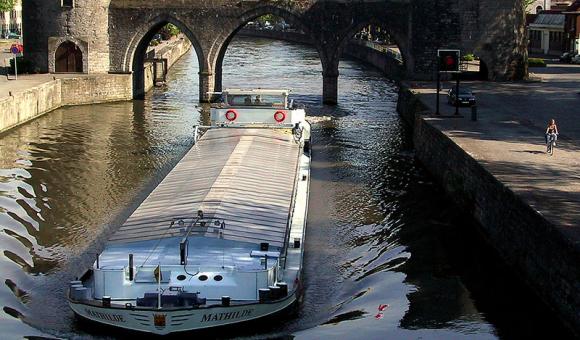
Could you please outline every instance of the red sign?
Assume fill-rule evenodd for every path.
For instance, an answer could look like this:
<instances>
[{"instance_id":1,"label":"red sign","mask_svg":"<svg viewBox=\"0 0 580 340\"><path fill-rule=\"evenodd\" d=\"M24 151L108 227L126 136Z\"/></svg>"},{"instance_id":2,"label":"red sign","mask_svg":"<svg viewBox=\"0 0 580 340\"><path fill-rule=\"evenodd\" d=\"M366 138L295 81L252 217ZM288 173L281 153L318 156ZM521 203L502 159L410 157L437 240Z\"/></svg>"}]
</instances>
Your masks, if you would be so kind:
<instances>
[{"instance_id":1,"label":"red sign","mask_svg":"<svg viewBox=\"0 0 580 340\"><path fill-rule=\"evenodd\" d=\"M23 45L21 44L13 44L10 49L11 53L16 54L22 53L23 51Z\"/></svg>"}]
</instances>

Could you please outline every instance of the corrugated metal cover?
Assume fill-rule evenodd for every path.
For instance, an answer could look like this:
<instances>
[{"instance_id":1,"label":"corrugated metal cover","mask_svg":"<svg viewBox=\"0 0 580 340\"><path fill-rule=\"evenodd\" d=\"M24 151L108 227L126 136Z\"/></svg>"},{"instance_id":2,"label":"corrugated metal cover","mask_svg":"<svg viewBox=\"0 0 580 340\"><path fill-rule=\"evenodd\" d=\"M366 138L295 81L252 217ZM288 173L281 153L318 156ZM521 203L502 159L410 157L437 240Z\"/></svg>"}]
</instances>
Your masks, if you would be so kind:
<instances>
[{"instance_id":1,"label":"corrugated metal cover","mask_svg":"<svg viewBox=\"0 0 580 340\"><path fill-rule=\"evenodd\" d=\"M111 242L130 242L169 237L180 236L178 228L168 229L171 220L176 217L193 217L200 208L205 214L225 219L226 223L224 239L236 240L255 243L268 242L274 246L282 246L285 238L287 222L293 194L299 151L299 145L295 143L290 130L252 129L221 128L209 130L154 190L110 239Z\"/></svg>"},{"instance_id":2,"label":"corrugated metal cover","mask_svg":"<svg viewBox=\"0 0 580 340\"><path fill-rule=\"evenodd\" d=\"M540 13L542 14L538 14L538 15L534 21L530 26L551 26L556 27L563 28L565 23L565 16L564 14L560 14Z\"/></svg>"}]
</instances>

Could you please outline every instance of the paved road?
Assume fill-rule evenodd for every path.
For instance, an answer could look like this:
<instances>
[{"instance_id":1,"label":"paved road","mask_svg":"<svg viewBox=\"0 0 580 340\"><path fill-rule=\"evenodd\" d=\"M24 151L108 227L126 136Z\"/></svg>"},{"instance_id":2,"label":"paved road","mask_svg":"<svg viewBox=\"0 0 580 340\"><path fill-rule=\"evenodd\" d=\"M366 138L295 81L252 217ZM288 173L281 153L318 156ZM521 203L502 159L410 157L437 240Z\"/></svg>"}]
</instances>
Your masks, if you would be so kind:
<instances>
[{"instance_id":1,"label":"paved road","mask_svg":"<svg viewBox=\"0 0 580 340\"><path fill-rule=\"evenodd\" d=\"M55 78L73 78L84 77L89 76L84 74L60 74L56 75L52 74L38 74L36 75L19 75L17 80L14 80L14 75L8 76L4 75L0 75L0 99L4 98L10 95L10 91L14 94L25 91L29 89L47 82L51 81Z\"/></svg>"},{"instance_id":2,"label":"paved road","mask_svg":"<svg viewBox=\"0 0 580 340\"><path fill-rule=\"evenodd\" d=\"M479 118L477 122L470 121L470 108L460 109L465 118L440 118L433 116L426 118L488 169L497 178L513 190L576 243L580 240L580 93L580 66L553 63L546 68L535 68L530 70L543 81L501 83L479 82L468 82L468 86L477 93ZM549 118L556 118L560 131L560 136L554 156L545 154L544 133ZM435 83L413 83L412 86L433 113L435 109ZM442 113L450 115L454 112L454 107L448 105L446 96L441 94ZM442 85L444 89L451 87L450 83Z\"/></svg>"}]
</instances>

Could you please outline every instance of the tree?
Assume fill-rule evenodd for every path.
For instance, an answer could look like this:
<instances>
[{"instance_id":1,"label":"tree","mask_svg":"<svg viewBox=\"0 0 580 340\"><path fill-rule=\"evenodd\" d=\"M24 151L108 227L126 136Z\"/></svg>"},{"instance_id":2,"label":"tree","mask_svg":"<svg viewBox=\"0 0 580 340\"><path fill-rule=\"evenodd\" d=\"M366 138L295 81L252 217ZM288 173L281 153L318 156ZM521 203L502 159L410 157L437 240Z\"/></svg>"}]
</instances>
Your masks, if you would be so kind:
<instances>
[{"instance_id":1,"label":"tree","mask_svg":"<svg viewBox=\"0 0 580 340\"><path fill-rule=\"evenodd\" d=\"M15 2L15 0L0 0L0 12L3 12L10 11L14 8Z\"/></svg>"},{"instance_id":2,"label":"tree","mask_svg":"<svg viewBox=\"0 0 580 340\"><path fill-rule=\"evenodd\" d=\"M524 8L525 12L527 13L529 10L530 5L531 5L536 1L534 0L524 0L522 1Z\"/></svg>"},{"instance_id":3,"label":"tree","mask_svg":"<svg viewBox=\"0 0 580 340\"><path fill-rule=\"evenodd\" d=\"M164 27L163 26L159 32L164 40L168 40L173 36L177 36L180 32L180 31L178 27L170 23L168 23Z\"/></svg>"}]
</instances>

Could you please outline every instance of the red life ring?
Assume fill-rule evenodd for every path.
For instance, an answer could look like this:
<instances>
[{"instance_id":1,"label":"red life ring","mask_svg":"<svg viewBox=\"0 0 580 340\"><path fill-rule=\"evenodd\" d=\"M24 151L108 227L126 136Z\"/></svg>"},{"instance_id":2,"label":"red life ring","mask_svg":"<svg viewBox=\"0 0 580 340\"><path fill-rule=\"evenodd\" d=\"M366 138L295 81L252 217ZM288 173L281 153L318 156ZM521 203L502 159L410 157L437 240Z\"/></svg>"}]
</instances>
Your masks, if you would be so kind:
<instances>
[{"instance_id":1,"label":"red life ring","mask_svg":"<svg viewBox=\"0 0 580 340\"><path fill-rule=\"evenodd\" d=\"M274 117L275 121L279 123L283 122L286 118L286 113L283 111L277 111L274 115Z\"/></svg>"},{"instance_id":2,"label":"red life ring","mask_svg":"<svg viewBox=\"0 0 580 340\"><path fill-rule=\"evenodd\" d=\"M228 121L232 122L236 120L238 116L238 115L237 111L231 109L226 112L225 117Z\"/></svg>"}]
</instances>

